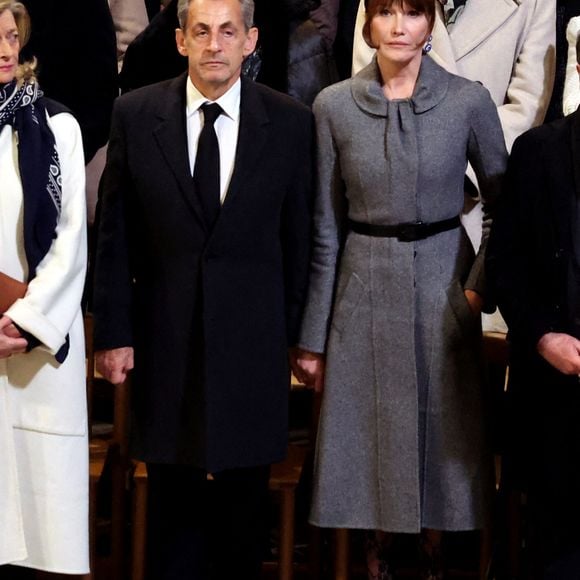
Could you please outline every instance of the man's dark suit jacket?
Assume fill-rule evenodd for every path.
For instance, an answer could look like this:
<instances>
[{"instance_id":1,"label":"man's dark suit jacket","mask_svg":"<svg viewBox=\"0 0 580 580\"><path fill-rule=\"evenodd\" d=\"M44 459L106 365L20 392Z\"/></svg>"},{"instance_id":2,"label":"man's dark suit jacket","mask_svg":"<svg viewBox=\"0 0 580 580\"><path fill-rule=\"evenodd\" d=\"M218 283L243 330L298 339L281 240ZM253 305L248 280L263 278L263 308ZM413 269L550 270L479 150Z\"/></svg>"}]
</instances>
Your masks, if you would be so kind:
<instances>
[{"instance_id":1,"label":"man's dark suit jacket","mask_svg":"<svg viewBox=\"0 0 580 580\"><path fill-rule=\"evenodd\" d=\"M508 410L507 433L502 476L509 485L529 490L528 507L531 525L542 542L533 549L545 569L542 578L577 578L580 555L580 498L578 491L580 480L580 386L577 375L564 375L551 366L536 352L538 339L550 331L578 335L573 325L569 297L580 291L570 280L574 235L580 235L580 219L577 208L580 192L580 112L531 130L516 140L509 160L505 192L493 224L487 250L487 274L494 288L500 309L508 324L511 353L507 404Z\"/></svg>"},{"instance_id":2,"label":"man's dark suit jacket","mask_svg":"<svg viewBox=\"0 0 580 580\"><path fill-rule=\"evenodd\" d=\"M287 347L296 341L307 282L310 239L312 124L310 111L287 97L242 78L239 136L233 176L216 225L210 231L194 188L188 158L185 113L186 75L174 79L134 91L120 98L115 105L107 162L103 179L94 300L95 346L98 350L134 345L136 358L133 382L135 455L149 462L193 464L214 472L223 469L266 464L282 459L286 451L288 370Z\"/></svg>"},{"instance_id":3,"label":"man's dark suit jacket","mask_svg":"<svg viewBox=\"0 0 580 580\"><path fill-rule=\"evenodd\" d=\"M580 190L580 112L531 130L516 140L509 162L504 194L494 220L487 251L486 271L501 311L508 325L511 352L508 397L508 426L510 435L506 454L515 477L524 485L541 477L541 451L546 442L566 428L565 413L571 410L577 414L575 425L580 421L579 387L577 377L564 376L540 357L536 349L537 341L548 332L572 333L568 299L569 268L573 250L572 228L579 226L576 205ZM549 454L552 460L556 458L555 445ZM556 473L553 465L548 471ZM579 465L576 457L572 464Z\"/></svg>"}]
</instances>

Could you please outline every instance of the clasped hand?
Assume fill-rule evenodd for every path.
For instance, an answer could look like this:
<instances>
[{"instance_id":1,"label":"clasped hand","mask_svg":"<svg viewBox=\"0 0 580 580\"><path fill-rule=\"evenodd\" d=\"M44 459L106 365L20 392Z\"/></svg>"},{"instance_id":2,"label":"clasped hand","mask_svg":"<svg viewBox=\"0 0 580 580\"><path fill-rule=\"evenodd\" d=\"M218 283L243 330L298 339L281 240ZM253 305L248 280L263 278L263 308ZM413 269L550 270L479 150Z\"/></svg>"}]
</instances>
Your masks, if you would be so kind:
<instances>
[{"instance_id":1,"label":"clasped hand","mask_svg":"<svg viewBox=\"0 0 580 580\"><path fill-rule=\"evenodd\" d=\"M133 369L134 365L134 351L132 347L123 347L114 349L97 351L95 354L95 359L97 371L108 381L115 385L123 383L126 379L129 371Z\"/></svg>"},{"instance_id":2,"label":"clasped hand","mask_svg":"<svg viewBox=\"0 0 580 580\"><path fill-rule=\"evenodd\" d=\"M565 333L550 332L543 335L537 343L537 351L549 364L564 374L569 375L580 374L580 341L574 337Z\"/></svg>"},{"instance_id":3,"label":"clasped hand","mask_svg":"<svg viewBox=\"0 0 580 580\"><path fill-rule=\"evenodd\" d=\"M291 349L289 355L292 372L298 381L313 389L317 392L322 392L324 384L325 362L325 358L323 354L310 352L296 347Z\"/></svg>"},{"instance_id":4,"label":"clasped hand","mask_svg":"<svg viewBox=\"0 0 580 580\"><path fill-rule=\"evenodd\" d=\"M11 319L6 316L2 316L0 319L0 359L8 358L13 355L26 352L26 350L28 343L26 339L22 337L21 333L14 324Z\"/></svg>"}]
</instances>

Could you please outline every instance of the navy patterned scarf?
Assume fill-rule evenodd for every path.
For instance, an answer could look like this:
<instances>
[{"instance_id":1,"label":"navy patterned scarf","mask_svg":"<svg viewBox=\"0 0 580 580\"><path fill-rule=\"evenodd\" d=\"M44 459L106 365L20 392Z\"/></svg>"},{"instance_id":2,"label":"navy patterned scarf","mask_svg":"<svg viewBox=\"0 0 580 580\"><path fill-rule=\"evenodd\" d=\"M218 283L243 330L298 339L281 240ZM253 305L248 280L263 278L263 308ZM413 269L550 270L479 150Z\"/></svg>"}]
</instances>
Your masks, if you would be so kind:
<instances>
[{"instance_id":1,"label":"navy patterned scarf","mask_svg":"<svg viewBox=\"0 0 580 580\"><path fill-rule=\"evenodd\" d=\"M15 80L4 85L0 85L0 132L8 123L16 131L18 139L18 155L20 176L23 192L24 245L28 268L28 281L33 279L39 264L49 250L55 237L62 204L62 180L59 160L54 136L47 122L46 110L42 100L42 93L35 81L26 81L20 84ZM55 358L60 362L65 359L68 351L68 336L67 340Z\"/></svg>"},{"instance_id":2,"label":"navy patterned scarf","mask_svg":"<svg viewBox=\"0 0 580 580\"><path fill-rule=\"evenodd\" d=\"M47 122L45 107L38 99L43 95L35 81L29 81L19 85L16 81L12 82L0 87L0 130L7 124L12 125L18 136L18 153L20 176L23 188L24 206L24 243L29 272L28 281L34 278L37 266L47 253L53 241L61 209L62 185L59 161L54 136Z\"/></svg>"}]
</instances>

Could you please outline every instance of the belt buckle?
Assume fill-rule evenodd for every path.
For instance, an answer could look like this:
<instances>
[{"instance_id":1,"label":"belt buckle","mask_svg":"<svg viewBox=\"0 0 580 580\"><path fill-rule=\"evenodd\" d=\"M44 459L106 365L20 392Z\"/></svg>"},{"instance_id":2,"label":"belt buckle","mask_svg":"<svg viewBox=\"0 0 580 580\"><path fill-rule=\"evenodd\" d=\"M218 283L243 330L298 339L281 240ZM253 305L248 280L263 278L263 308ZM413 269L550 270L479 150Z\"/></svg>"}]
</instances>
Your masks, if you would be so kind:
<instances>
[{"instance_id":1,"label":"belt buckle","mask_svg":"<svg viewBox=\"0 0 580 580\"><path fill-rule=\"evenodd\" d=\"M410 242L415 241L421 238L420 231L425 222L419 221L418 222L410 223L401 226L401 230L397 236L398 240L404 242Z\"/></svg>"}]
</instances>

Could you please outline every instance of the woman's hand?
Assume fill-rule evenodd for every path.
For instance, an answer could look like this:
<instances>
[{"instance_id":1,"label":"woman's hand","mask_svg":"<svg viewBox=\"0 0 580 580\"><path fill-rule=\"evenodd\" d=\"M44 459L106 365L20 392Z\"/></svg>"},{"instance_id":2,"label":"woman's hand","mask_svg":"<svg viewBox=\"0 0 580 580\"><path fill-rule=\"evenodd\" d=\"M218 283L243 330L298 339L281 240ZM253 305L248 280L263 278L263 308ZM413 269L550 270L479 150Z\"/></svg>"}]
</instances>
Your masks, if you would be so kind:
<instances>
[{"instance_id":1,"label":"woman's hand","mask_svg":"<svg viewBox=\"0 0 580 580\"><path fill-rule=\"evenodd\" d=\"M0 359L8 358L14 354L18 354L26 352L27 344L28 346L27 340L22 337L19 331L13 323L11 319L6 316L2 316L0 319Z\"/></svg>"},{"instance_id":2,"label":"woman's hand","mask_svg":"<svg viewBox=\"0 0 580 580\"><path fill-rule=\"evenodd\" d=\"M481 314L483 306L483 299L480 294L472 290L466 289L464 292L467 301L472 312L475 316L479 316Z\"/></svg>"},{"instance_id":3,"label":"woman's hand","mask_svg":"<svg viewBox=\"0 0 580 580\"><path fill-rule=\"evenodd\" d=\"M290 350L290 363L292 371L297 380L318 392L322 392L324 383L325 363L325 358L323 354L310 352L296 347Z\"/></svg>"}]
</instances>

